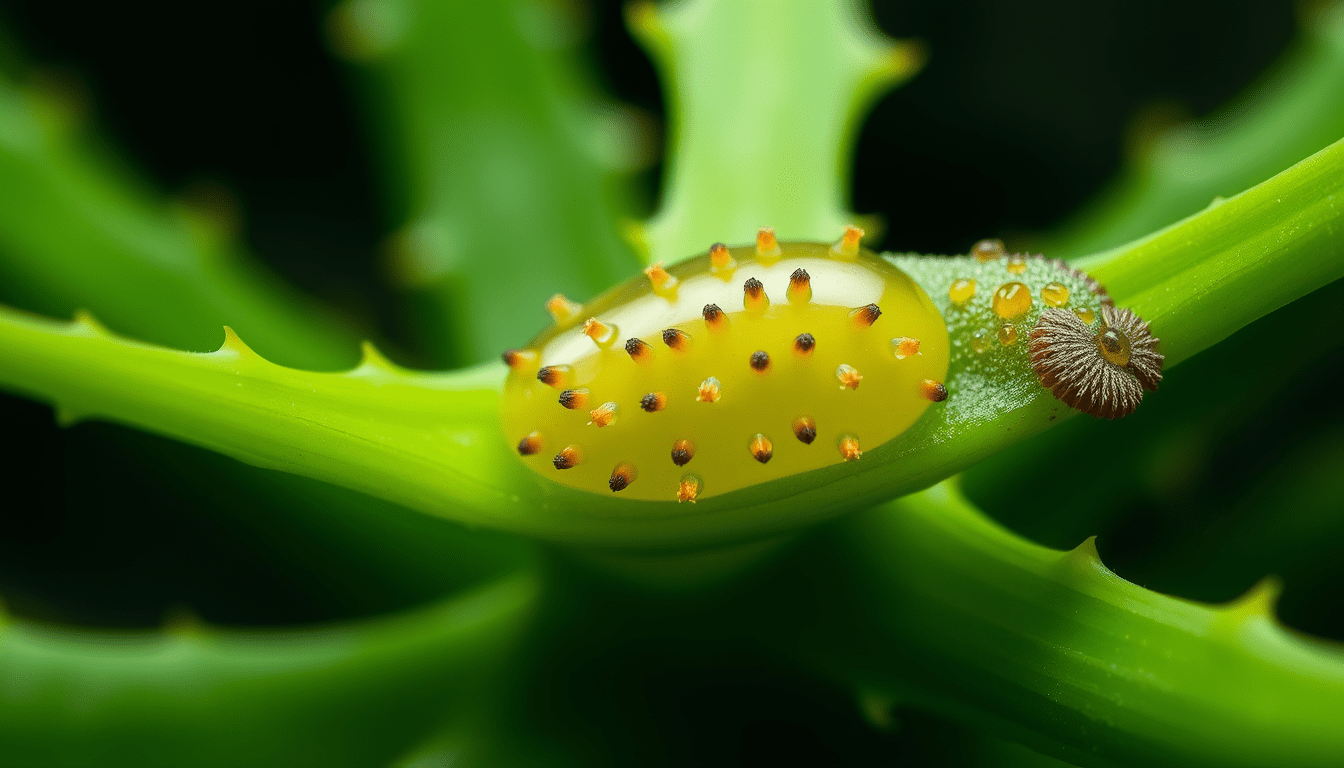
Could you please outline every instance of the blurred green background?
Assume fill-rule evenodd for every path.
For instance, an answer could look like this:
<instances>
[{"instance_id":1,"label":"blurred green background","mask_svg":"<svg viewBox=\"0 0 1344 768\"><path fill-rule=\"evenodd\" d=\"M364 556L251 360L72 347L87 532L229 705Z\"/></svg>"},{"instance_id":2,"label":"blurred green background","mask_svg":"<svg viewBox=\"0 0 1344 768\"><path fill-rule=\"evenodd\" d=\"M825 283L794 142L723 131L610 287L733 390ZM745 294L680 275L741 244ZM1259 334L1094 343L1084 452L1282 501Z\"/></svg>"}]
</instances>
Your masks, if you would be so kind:
<instances>
[{"instance_id":1,"label":"blurred green background","mask_svg":"<svg viewBox=\"0 0 1344 768\"><path fill-rule=\"evenodd\" d=\"M34 0L6 0L0 7L0 66L10 73L36 71L65 91L121 153L166 194L227 201L252 252L407 365L435 365L420 312L387 281L386 243L406 211L355 72L329 53L325 3L83 4L78 10ZM930 56L924 71L880 101L863 127L854 161L853 210L887 217L881 248L934 253L962 253L979 237L1002 236L1013 248L1046 242L1104 190L1159 132L1186 119L1205 117L1247 90L1298 39L1298 7L1291 3L1162 2L1020 3L991 0L954 4L874 3L873 16L886 35L924 40ZM969 473L965 488L989 513L1037 542L1066 548L1095 533L1104 561L1122 576L1153 589L1202 600L1229 600L1269 572L1286 578L1280 614L1293 628L1344 640L1344 561L1332 555L1344 535L1344 403L1335 394L1344 378L1344 342L1330 334L1344 291L1336 284L1269 317L1177 370L1133 418L1114 425L1079 419ZM216 625L279 626L371 615L424 602L454 586L456 576L434 563L433 537L442 524L372 502L333 521L296 517L266 489L265 474L203 451L98 422L58 430L46 406L4 396L0 420L15 459L0 469L0 595L16 614L95 627L151 627L185 609ZM688 760L709 750L743 765L810 756L843 764L926 764L958 751L958 727L925 716L906 714L908 738L867 727L849 695L754 660L748 648L688 656L659 646L654 618L635 615L624 623L591 616L592 626L643 639L624 655L605 652L572 665L596 681L595 719L621 718L620 742L657 745ZM624 28L621 3L563 2L599 90L637 110L657 147L665 100L652 66ZM655 210L662 165L653 153L631 175L630 215L641 218ZM378 552L383 532L389 542L424 537L421 552ZM577 672L555 671L548 683L558 691L576 685ZM0 303L25 304L0 284ZM306 494L340 493L309 482Z\"/></svg>"}]
</instances>

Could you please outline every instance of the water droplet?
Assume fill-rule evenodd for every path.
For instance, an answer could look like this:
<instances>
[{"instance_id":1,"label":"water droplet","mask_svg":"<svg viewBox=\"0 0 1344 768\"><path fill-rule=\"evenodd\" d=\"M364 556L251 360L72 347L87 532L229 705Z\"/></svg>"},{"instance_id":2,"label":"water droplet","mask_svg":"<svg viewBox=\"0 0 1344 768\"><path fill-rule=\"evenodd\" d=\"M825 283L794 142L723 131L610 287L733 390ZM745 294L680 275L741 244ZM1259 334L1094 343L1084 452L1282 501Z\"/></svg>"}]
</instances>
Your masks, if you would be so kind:
<instances>
[{"instance_id":1,"label":"water droplet","mask_svg":"<svg viewBox=\"0 0 1344 768\"><path fill-rule=\"evenodd\" d=\"M1007 346L1014 344L1017 341L1018 333L1015 327L1009 324L1005 324L998 330L998 340L1002 345Z\"/></svg>"},{"instance_id":2,"label":"water droplet","mask_svg":"<svg viewBox=\"0 0 1344 768\"><path fill-rule=\"evenodd\" d=\"M1060 307L1066 305L1069 299L1069 291L1067 287L1060 283L1056 282L1052 282L1041 288L1041 299L1047 305L1053 307Z\"/></svg>"},{"instance_id":3,"label":"water droplet","mask_svg":"<svg viewBox=\"0 0 1344 768\"><path fill-rule=\"evenodd\" d=\"M949 298L954 305L961 306L965 305L975 294L976 290L976 282L972 279L957 279L951 286L949 290Z\"/></svg>"},{"instance_id":4,"label":"water droplet","mask_svg":"<svg viewBox=\"0 0 1344 768\"><path fill-rule=\"evenodd\" d=\"M1002 318L1008 320L1015 320L1025 315L1031 306L1032 300L1029 289L1023 284L1019 282L1010 282L999 287L996 291L993 298L993 309Z\"/></svg>"},{"instance_id":5,"label":"water droplet","mask_svg":"<svg viewBox=\"0 0 1344 768\"><path fill-rule=\"evenodd\" d=\"M1104 359L1117 366L1127 366L1131 356L1131 346L1128 337L1123 333L1114 328L1108 328L1098 337L1097 345Z\"/></svg>"}]
</instances>

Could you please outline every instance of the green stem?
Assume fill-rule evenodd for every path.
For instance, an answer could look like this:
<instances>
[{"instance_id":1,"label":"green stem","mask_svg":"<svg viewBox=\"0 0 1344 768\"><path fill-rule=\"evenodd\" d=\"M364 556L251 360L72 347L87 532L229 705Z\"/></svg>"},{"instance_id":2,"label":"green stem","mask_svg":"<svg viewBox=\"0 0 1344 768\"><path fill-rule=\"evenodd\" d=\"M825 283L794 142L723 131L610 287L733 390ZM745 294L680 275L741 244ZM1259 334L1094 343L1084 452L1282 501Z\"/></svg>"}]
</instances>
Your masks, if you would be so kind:
<instances>
[{"instance_id":1,"label":"green stem","mask_svg":"<svg viewBox=\"0 0 1344 768\"><path fill-rule=\"evenodd\" d=\"M1083 765L1138 764L1184 766L1334 766L1344 761L1344 649L1290 634L1271 616L1278 585L1267 581L1227 606L1206 606L1154 593L1119 578L1102 564L1090 539L1071 552L1054 551L1022 540L986 519L945 485L845 521L826 562L844 563L840 583L823 582L798 646L844 680L995 729L1005 735Z\"/></svg>"},{"instance_id":2,"label":"green stem","mask_svg":"<svg viewBox=\"0 0 1344 768\"><path fill-rule=\"evenodd\" d=\"M1134 243L1076 263L1108 287L1117 300L1150 321L1171 366L1229 336L1238 329L1314 289L1344 276L1344 258L1339 257L1344 232L1344 139L1248 191Z\"/></svg>"},{"instance_id":3,"label":"green stem","mask_svg":"<svg viewBox=\"0 0 1344 768\"><path fill-rule=\"evenodd\" d=\"M178 353L116 339L87 322L66 326L0 312L0 384L53 400L68 418L96 414L200 444L259 465L305 474L459 521L590 545L666 549L733 543L784 532L924 488L1049 427L1070 412L1037 384L1023 357L998 380L978 375L970 362L949 371L950 398L901 436L854 461L711 498L694 505L626 500L559 487L524 468L499 430L500 366L447 375L410 374L373 357L351 374L312 374L268 364L231 335L221 351L207 356ZM1134 245L1095 260L1117 299L1147 314L1174 364L1269 310L1341 276L1344 226L1336 200L1344 191L1344 144L1337 144L1242 195ZM968 260L900 259L939 303Z\"/></svg>"}]
</instances>

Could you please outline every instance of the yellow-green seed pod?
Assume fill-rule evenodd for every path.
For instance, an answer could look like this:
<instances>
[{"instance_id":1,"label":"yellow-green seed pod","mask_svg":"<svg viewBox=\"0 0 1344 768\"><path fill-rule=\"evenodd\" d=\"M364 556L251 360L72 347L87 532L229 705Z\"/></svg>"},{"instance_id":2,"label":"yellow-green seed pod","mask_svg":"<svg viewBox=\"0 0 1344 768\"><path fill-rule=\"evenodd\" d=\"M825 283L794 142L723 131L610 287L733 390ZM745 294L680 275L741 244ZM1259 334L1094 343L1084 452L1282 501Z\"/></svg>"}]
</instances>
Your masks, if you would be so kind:
<instances>
[{"instance_id":1,"label":"yellow-green seed pod","mask_svg":"<svg viewBox=\"0 0 1344 768\"><path fill-rule=\"evenodd\" d=\"M584 490L640 500L692 501L859 458L909 428L936 399L929 385L944 382L950 357L947 326L930 299L904 272L857 245L857 234L849 233L838 243L777 243L764 232L756 247L713 248L707 253L664 270L660 265L596 298L507 358L511 368L502 409L505 436L532 452L519 450L519 459L550 480ZM587 409L574 406L581 392Z\"/></svg>"}]
</instances>

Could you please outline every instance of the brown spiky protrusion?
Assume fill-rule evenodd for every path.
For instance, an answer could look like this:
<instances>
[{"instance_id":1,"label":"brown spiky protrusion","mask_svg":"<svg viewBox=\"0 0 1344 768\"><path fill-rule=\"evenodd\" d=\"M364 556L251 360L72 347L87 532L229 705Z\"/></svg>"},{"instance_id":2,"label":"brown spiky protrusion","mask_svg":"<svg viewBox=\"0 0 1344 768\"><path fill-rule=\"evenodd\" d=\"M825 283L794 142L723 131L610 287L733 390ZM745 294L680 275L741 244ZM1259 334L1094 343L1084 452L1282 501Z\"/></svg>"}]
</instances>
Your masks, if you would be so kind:
<instances>
[{"instance_id":1,"label":"brown spiky protrusion","mask_svg":"<svg viewBox=\"0 0 1344 768\"><path fill-rule=\"evenodd\" d=\"M842 457L846 461L854 461L860 458L862 454L859 443L858 438L852 435L843 435L838 442L838 449Z\"/></svg>"},{"instance_id":2,"label":"brown spiky protrusion","mask_svg":"<svg viewBox=\"0 0 1344 768\"><path fill-rule=\"evenodd\" d=\"M588 424L601 428L611 425L616 420L618 409L618 404L614 402L607 402L590 411L590 420Z\"/></svg>"},{"instance_id":3,"label":"brown spiky protrusion","mask_svg":"<svg viewBox=\"0 0 1344 768\"><path fill-rule=\"evenodd\" d=\"M891 340L891 344L894 357L898 360L902 360L912 356L920 354L920 340L909 337L898 337Z\"/></svg>"},{"instance_id":4,"label":"brown spiky protrusion","mask_svg":"<svg viewBox=\"0 0 1344 768\"><path fill-rule=\"evenodd\" d=\"M570 300L562 294L556 293L546 302L546 309L552 316L557 324L563 324L577 317L582 312L582 305Z\"/></svg>"},{"instance_id":5,"label":"brown spiky protrusion","mask_svg":"<svg viewBox=\"0 0 1344 768\"><path fill-rule=\"evenodd\" d=\"M715 304L706 304L702 310L702 315L708 328L714 331L720 331L726 329L728 325L728 320L726 314Z\"/></svg>"},{"instance_id":6,"label":"brown spiky protrusion","mask_svg":"<svg viewBox=\"0 0 1344 768\"><path fill-rule=\"evenodd\" d=\"M690 343L690 336L683 331L673 328L669 328L662 331L661 336L664 344L671 349L675 351L684 351Z\"/></svg>"},{"instance_id":7,"label":"brown spiky protrusion","mask_svg":"<svg viewBox=\"0 0 1344 768\"><path fill-rule=\"evenodd\" d=\"M758 230L756 249L757 257L764 259L778 258L781 254L781 249L775 237L775 232L773 227L763 227Z\"/></svg>"},{"instance_id":8,"label":"brown spiky protrusion","mask_svg":"<svg viewBox=\"0 0 1344 768\"><path fill-rule=\"evenodd\" d=\"M620 462L613 470L609 479L609 488L614 492L618 492L624 489L637 478L637 471L634 465L627 462Z\"/></svg>"},{"instance_id":9,"label":"brown spiky protrusion","mask_svg":"<svg viewBox=\"0 0 1344 768\"><path fill-rule=\"evenodd\" d=\"M870 304L851 310L849 315L853 323L859 327L868 327L873 325L882 314L881 310L877 304Z\"/></svg>"},{"instance_id":10,"label":"brown spiky protrusion","mask_svg":"<svg viewBox=\"0 0 1344 768\"><path fill-rule=\"evenodd\" d=\"M772 442L764 435L759 433L754 436L748 448L755 459L763 464L769 462L773 455L773 449Z\"/></svg>"},{"instance_id":11,"label":"brown spiky protrusion","mask_svg":"<svg viewBox=\"0 0 1344 768\"><path fill-rule=\"evenodd\" d=\"M584 322L583 333L593 340L600 347L609 347L616 341L618 331L615 326L603 322L595 318L590 318Z\"/></svg>"},{"instance_id":12,"label":"brown spiky protrusion","mask_svg":"<svg viewBox=\"0 0 1344 768\"><path fill-rule=\"evenodd\" d=\"M946 387L943 383L929 379L923 379L920 384L920 389L921 395L932 402L941 402L947 399L948 393Z\"/></svg>"},{"instance_id":13,"label":"brown spiky protrusion","mask_svg":"<svg viewBox=\"0 0 1344 768\"><path fill-rule=\"evenodd\" d=\"M582 455L581 451L577 445L568 445L559 452L552 460L554 467L558 470L570 469L582 461Z\"/></svg>"},{"instance_id":14,"label":"brown spiky protrusion","mask_svg":"<svg viewBox=\"0 0 1344 768\"><path fill-rule=\"evenodd\" d=\"M559 397L559 404L568 409L575 410L586 408L590 397L589 390L585 388L563 390Z\"/></svg>"},{"instance_id":15,"label":"brown spiky protrusion","mask_svg":"<svg viewBox=\"0 0 1344 768\"><path fill-rule=\"evenodd\" d=\"M565 365L553 365L542 367L537 374L537 379L546 385L558 388L565 388L572 379L572 367Z\"/></svg>"},{"instance_id":16,"label":"brown spiky protrusion","mask_svg":"<svg viewBox=\"0 0 1344 768\"><path fill-rule=\"evenodd\" d=\"M638 363L646 364L652 361L653 357L653 351L649 344L638 338L631 338L626 340L624 347L631 359Z\"/></svg>"},{"instance_id":17,"label":"brown spiky protrusion","mask_svg":"<svg viewBox=\"0 0 1344 768\"><path fill-rule=\"evenodd\" d=\"M806 303L812 299L812 291L809 272L802 268L798 268L791 274L787 294L791 303L800 304Z\"/></svg>"},{"instance_id":18,"label":"brown spiky protrusion","mask_svg":"<svg viewBox=\"0 0 1344 768\"><path fill-rule=\"evenodd\" d=\"M839 381L841 389L848 389L852 390L857 389L863 377L855 368L847 364L842 364L836 368L836 376Z\"/></svg>"},{"instance_id":19,"label":"brown spiky protrusion","mask_svg":"<svg viewBox=\"0 0 1344 768\"><path fill-rule=\"evenodd\" d=\"M831 252L838 257L852 260L858 257L860 242L864 234L864 230L849 224L845 229L841 238L831 247Z\"/></svg>"},{"instance_id":20,"label":"brown spiky protrusion","mask_svg":"<svg viewBox=\"0 0 1344 768\"><path fill-rule=\"evenodd\" d=\"M536 351L527 349L513 349L507 351L502 354L502 358L505 364L514 370L524 371L535 365L539 359L539 355Z\"/></svg>"},{"instance_id":21,"label":"brown spiky protrusion","mask_svg":"<svg viewBox=\"0 0 1344 768\"><path fill-rule=\"evenodd\" d=\"M720 399L721 393L721 383L716 377L709 377L702 382L699 386L697 392L696 400L700 402L713 403Z\"/></svg>"},{"instance_id":22,"label":"brown spiky protrusion","mask_svg":"<svg viewBox=\"0 0 1344 768\"><path fill-rule=\"evenodd\" d=\"M652 392L643 396L640 401L640 408L646 412L653 413L663 410L666 404L666 395L661 392Z\"/></svg>"},{"instance_id":23,"label":"brown spiky protrusion","mask_svg":"<svg viewBox=\"0 0 1344 768\"><path fill-rule=\"evenodd\" d=\"M769 305L769 301L764 289L764 285L753 276L744 283L744 296L743 305L745 310L755 313L765 312Z\"/></svg>"},{"instance_id":24,"label":"brown spiky protrusion","mask_svg":"<svg viewBox=\"0 0 1344 768\"><path fill-rule=\"evenodd\" d=\"M544 448L544 440L542 434L538 431L533 431L520 440L517 446L517 450L520 455L527 456L536 454Z\"/></svg>"},{"instance_id":25,"label":"brown spiky protrusion","mask_svg":"<svg viewBox=\"0 0 1344 768\"><path fill-rule=\"evenodd\" d=\"M979 262L987 262L1004 256L1006 252L1004 244L1001 240L995 239L982 239L973 245L971 249L971 255L975 256Z\"/></svg>"},{"instance_id":26,"label":"brown spiky protrusion","mask_svg":"<svg viewBox=\"0 0 1344 768\"><path fill-rule=\"evenodd\" d=\"M811 417L803 416L794 420L792 427L794 433L798 440L806 444L810 444L815 440L816 434L816 423Z\"/></svg>"},{"instance_id":27,"label":"brown spiky protrusion","mask_svg":"<svg viewBox=\"0 0 1344 768\"><path fill-rule=\"evenodd\" d=\"M661 296L668 297L674 295L679 282L676 278L666 271L661 262L657 262L644 269L644 274L649 278L653 291Z\"/></svg>"},{"instance_id":28,"label":"brown spiky protrusion","mask_svg":"<svg viewBox=\"0 0 1344 768\"><path fill-rule=\"evenodd\" d=\"M702 483L699 477L689 474L682 477L680 481L677 496L678 502L688 502L695 503L702 487Z\"/></svg>"},{"instance_id":29,"label":"brown spiky protrusion","mask_svg":"<svg viewBox=\"0 0 1344 768\"><path fill-rule=\"evenodd\" d=\"M675 441L671 453L671 457L674 464L678 466L683 466L690 462L695 454L695 446L693 442L685 439Z\"/></svg>"},{"instance_id":30,"label":"brown spiky protrusion","mask_svg":"<svg viewBox=\"0 0 1344 768\"><path fill-rule=\"evenodd\" d=\"M758 350L753 352L749 359L749 364L752 369L759 373L764 373L770 368L770 358L767 352L763 350Z\"/></svg>"},{"instance_id":31,"label":"brown spiky protrusion","mask_svg":"<svg viewBox=\"0 0 1344 768\"><path fill-rule=\"evenodd\" d=\"M801 333L795 339L793 343L793 348L796 354L806 357L810 355L815 347L816 343L814 336L809 333Z\"/></svg>"},{"instance_id":32,"label":"brown spiky protrusion","mask_svg":"<svg viewBox=\"0 0 1344 768\"><path fill-rule=\"evenodd\" d=\"M714 243L709 250L709 255L711 266L711 271L716 274L725 273L729 273L736 268L736 264L727 247L722 243Z\"/></svg>"},{"instance_id":33,"label":"brown spiky protrusion","mask_svg":"<svg viewBox=\"0 0 1344 768\"><path fill-rule=\"evenodd\" d=\"M1030 334L1031 361L1041 383L1066 404L1098 418L1114 419L1127 415L1137 409L1145 390L1155 391L1161 379L1164 356L1159 353L1159 339L1152 335L1147 323L1129 310L1102 306L1101 322L1094 328L1067 310L1048 308L1044 310Z\"/></svg>"}]
</instances>

